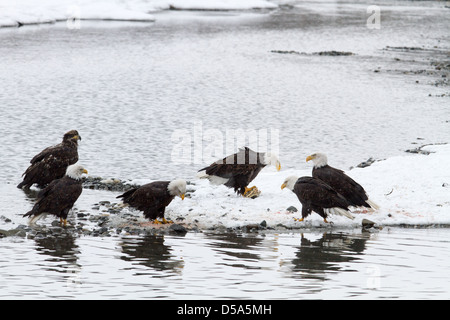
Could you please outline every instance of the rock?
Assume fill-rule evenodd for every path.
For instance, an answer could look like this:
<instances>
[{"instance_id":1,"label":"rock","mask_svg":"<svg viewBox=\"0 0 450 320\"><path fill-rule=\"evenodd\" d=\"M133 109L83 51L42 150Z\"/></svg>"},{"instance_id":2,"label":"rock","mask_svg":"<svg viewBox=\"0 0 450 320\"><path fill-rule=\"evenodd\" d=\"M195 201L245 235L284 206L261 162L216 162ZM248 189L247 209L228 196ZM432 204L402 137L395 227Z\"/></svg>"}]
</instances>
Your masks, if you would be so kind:
<instances>
[{"instance_id":1,"label":"rock","mask_svg":"<svg viewBox=\"0 0 450 320\"><path fill-rule=\"evenodd\" d=\"M298 209L296 207L292 206L291 206L286 209L286 210L290 212L298 212Z\"/></svg>"},{"instance_id":2,"label":"rock","mask_svg":"<svg viewBox=\"0 0 450 320\"><path fill-rule=\"evenodd\" d=\"M351 52L337 51L331 50L333 51L325 51L312 53L316 55L327 56L348 56L353 55L355 54Z\"/></svg>"},{"instance_id":3,"label":"rock","mask_svg":"<svg viewBox=\"0 0 450 320\"><path fill-rule=\"evenodd\" d=\"M11 236L26 237L26 232L24 229L20 228L15 228L17 229L6 230L0 229L0 238Z\"/></svg>"},{"instance_id":4,"label":"rock","mask_svg":"<svg viewBox=\"0 0 450 320\"><path fill-rule=\"evenodd\" d=\"M243 229L246 232L250 232L255 231L261 229L262 226L259 224L250 224L243 226L242 230Z\"/></svg>"},{"instance_id":5,"label":"rock","mask_svg":"<svg viewBox=\"0 0 450 320\"><path fill-rule=\"evenodd\" d=\"M358 168L363 168L367 167L371 165L375 162L378 161L371 157L369 159L357 165Z\"/></svg>"},{"instance_id":6,"label":"rock","mask_svg":"<svg viewBox=\"0 0 450 320\"><path fill-rule=\"evenodd\" d=\"M56 220L55 220L51 222L51 226L55 227L59 227L61 225L60 221Z\"/></svg>"},{"instance_id":7,"label":"rock","mask_svg":"<svg viewBox=\"0 0 450 320\"><path fill-rule=\"evenodd\" d=\"M362 222L362 226L365 228L370 228L374 226L375 224L376 223L372 221L367 219L363 219Z\"/></svg>"},{"instance_id":8,"label":"rock","mask_svg":"<svg viewBox=\"0 0 450 320\"><path fill-rule=\"evenodd\" d=\"M11 222L11 219L8 218L4 216L1 216L0 219L5 220L3 221L7 223Z\"/></svg>"},{"instance_id":9,"label":"rock","mask_svg":"<svg viewBox=\"0 0 450 320\"><path fill-rule=\"evenodd\" d=\"M299 51L287 50L271 50L272 53L285 54L294 54L299 55L303 53L297 52ZM304 52L303 54L305 54Z\"/></svg>"},{"instance_id":10,"label":"rock","mask_svg":"<svg viewBox=\"0 0 450 320\"><path fill-rule=\"evenodd\" d=\"M175 233L182 234L187 233L187 229L183 226L179 224L174 224L176 223L172 224L171 224L169 228L168 227L169 232L173 232Z\"/></svg>"},{"instance_id":11,"label":"rock","mask_svg":"<svg viewBox=\"0 0 450 320\"><path fill-rule=\"evenodd\" d=\"M381 230L382 228L381 226L377 226L375 222L372 221L367 219L363 219L362 222L362 226L363 230L367 230L372 228Z\"/></svg>"},{"instance_id":12,"label":"rock","mask_svg":"<svg viewBox=\"0 0 450 320\"><path fill-rule=\"evenodd\" d=\"M420 147L418 148L405 150L405 152L410 153L418 154L429 155L431 152L424 150L422 150L422 147Z\"/></svg>"},{"instance_id":13,"label":"rock","mask_svg":"<svg viewBox=\"0 0 450 320\"><path fill-rule=\"evenodd\" d=\"M334 50L328 51L314 52L309 54L304 52L300 52L292 50L271 50L271 53L284 54L304 55L310 55L329 56L348 56L355 55L355 54L351 52L337 51Z\"/></svg>"}]
</instances>

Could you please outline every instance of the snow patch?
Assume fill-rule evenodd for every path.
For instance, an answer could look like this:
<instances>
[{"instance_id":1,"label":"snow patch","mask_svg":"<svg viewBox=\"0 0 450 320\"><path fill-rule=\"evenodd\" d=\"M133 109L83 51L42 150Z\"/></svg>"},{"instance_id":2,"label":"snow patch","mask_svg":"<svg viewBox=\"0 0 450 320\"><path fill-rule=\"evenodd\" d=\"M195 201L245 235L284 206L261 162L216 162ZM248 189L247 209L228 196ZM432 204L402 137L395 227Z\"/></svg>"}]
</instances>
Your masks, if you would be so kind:
<instances>
[{"instance_id":1,"label":"snow patch","mask_svg":"<svg viewBox=\"0 0 450 320\"><path fill-rule=\"evenodd\" d=\"M273 9L279 7L275 4L264 0L147 0L108 1L102 0L93 0L95 1L81 0L76 1L70 0L42 0L38 1L28 0L3 0L0 4L0 27L11 27L32 24L53 23L70 19L89 20L145 21L154 21L155 17L152 13L164 10L174 9L179 10L238 10L261 9Z\"/></svg>"},{"instance_id":2,"label":"snow patch","mask_svg":"<svg viewBox=\"0 0 450 320\"><path fill-rule=\"evenodd\" d=\"M372 200L380 206L380 210L363 212L353 211L354 220L339 216L330 216L328 220L338 227L360 227L363 219L369 219L380 225L435 225L450 224L450 145L431 145L424 148L432 152L429 156L418 154L400 156L377 162L366 168L356 168L345 172L362 185ZM181 201L173 201L165 212L172 220L182 216L188 223L197 223L202 229L220 226L229 227L240 227L250 224L260 224L264 219L269 227L283 226L289 228L326 226L320 216L314 213L302 222L293 221L293 217L301 217L301 205L294 193L286 188L281 190L281 185L286 177L291 175L311 176L312 165L310 170L284 170L277 172L272 168L265 168L252 183L261 190L261 195L254 200L238 196L230 189L224 186L215 186L204 180L196 180L194 185L189 186L193 189L191 197ZM290 205L295 207L300 211L293 213L286 210Z\"/></svg>"},{"instance_id":3,"label":"snow patch","mask_svg":"<svg viewBox=\"0 0 450 320\"><path fill-rule=\"evenodd\" d=\"M332 225L325 224L320 216L314 212L301 223L292 219L301 217L301 205L294 193L286 188L281 191L281 185L289 175L310 176L312 168L305 170L282 170L278 172L272 167L264 168L250 186L256 185L262 194L255 200L236 195L233 190L222 185L216 186L206 180L194 178L188 186L185 199L175 198L166 209L166 218L182 224L196 226L200 229L234 228L258 224L265 220L268 227L282 230L286 228L305 228L326 227L361 228L363 219L368 219L381 226L416 225L424 226L441 225L450 225L450 144L432 145L423 148L432 153L428 155L420 154L407 154L376 162L365 168L355 168L345 172L363 186L372 200L381 206L379 210L363 212L353 211L354 220L335 215L328 218ZM27 224L27 218L22 217L34 204L34 196L28 196L13 183L0 184L0 229L19 224ZM122 192L85 189L75 205L75 212L88 212L93 215L102 213L92 209L93 205L102 201L121 202L115 197ZM125 208L119 213L110 215L118 223L125 223L130 213L143 221L142 213L131 208ZM129 182L141 184L150 182L150 180L140 179ZM286 209L293 206L299 210L293 213ZM68 219L78 219L72 212ZM333 165L331 156L329 165Z\"/></svg>"}]
</instances>

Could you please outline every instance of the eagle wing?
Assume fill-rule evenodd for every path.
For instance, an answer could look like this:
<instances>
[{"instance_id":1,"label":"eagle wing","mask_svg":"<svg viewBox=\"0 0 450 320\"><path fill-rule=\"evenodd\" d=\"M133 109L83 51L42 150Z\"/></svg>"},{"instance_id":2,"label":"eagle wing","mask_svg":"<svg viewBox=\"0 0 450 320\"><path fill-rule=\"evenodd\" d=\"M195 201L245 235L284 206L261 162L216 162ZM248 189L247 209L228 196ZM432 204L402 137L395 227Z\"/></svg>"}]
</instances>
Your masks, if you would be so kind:
<instances>
[{"instance_id":1,"label":"eagle wing","mask_svg":"<svg viewBox=\"0 0 450 320\"><path fill-rule=\"evenodd\" d=\"M159 181L150 183L134 189L128 191L122 195L117 198L123 198L123 202L129 204L133 207L139 210L144 212L144 216L150 219L154 219L162 215L163 216L165 207L171 202L174 197L170 195L167 189L169 181Z\"/></svg>"},{"instance_id":2,"label":"eagle wing","mask_svg":"<svg viewBox=\"0 0 450 320\"><path fill-rule=\"evenodd\" d=\"M243 189L255 178L265 165L261 162L262 154L245 147L241 149L236 153L226 157L213 163L209 166L200 170L201 171L205 170L205 173L210 176L217 176L229 180L224 184L229 187L233 187L237 191L239 188L243 193Z\"/></svg>"},{"instance_id":3,"label":"eagle wing","mask_svg":"<svg viewBox=\"0 0 450 320\"><path fill-rule=\"evenodd\" d=\"M334 168L330 166L327 166L319 168L313 170L313 176L323 181L328 184L349 201L354 205L363 205L368 198L364 189L364 188L341 170Z\"/></svg>"},{"instance_id":4,"label":"eagle wing","mask_svg":"<svg viewBox=\"0 0 450 320\"><path fill-rule=\"evenodd\" d=\"M294 192L302 203L309 203L315 206L323 208L343 207L344 208L348 207L349 203L345 198L330 186L322 181L318 179L309 177L303 177L298 180L294 187Z\"/></svg>"},{"instance_id":5,"label":"eagle wing","mask_svg":"<svg viewBox=\"0 0 450 320\"><path fill-rule=\"evenodd\" d=\"M46 148L36 155L30 160L30 163L33 164L42 160L62 147L62 143L52 146Z\"/></svg>"},{"instance_id":6,"label":"eagle wing","mask_svg":"<svg viewBox=\"0 0 450 320\"><path fill-rule=\"evenodd\" d=\"M43 213L50 213L59 216L62 211L71 209L81 194L82 192L82 187L81 182L77 181L66 176L62 178L54 180L45 188L39 192L37 200L32 210L23 216L37 215Z\"/></svg>"},{"instance_id":7,"label":"eagle wing","mask_svg":"<svg viewBox=\"0 0 450 320\"><path fill-rule=\"evenodd\" d=\"M69 165L75 164L78 160L78 153L76 145L71 146L62 143L45 149L31 159L31 164L23 174L24 178L22 183L17 187L21 187L25 185L31 186L32 184L37 183L40 187L44 187L53 180L61 178L65 175L66 170Z\"/></svg>"}]
</instances>

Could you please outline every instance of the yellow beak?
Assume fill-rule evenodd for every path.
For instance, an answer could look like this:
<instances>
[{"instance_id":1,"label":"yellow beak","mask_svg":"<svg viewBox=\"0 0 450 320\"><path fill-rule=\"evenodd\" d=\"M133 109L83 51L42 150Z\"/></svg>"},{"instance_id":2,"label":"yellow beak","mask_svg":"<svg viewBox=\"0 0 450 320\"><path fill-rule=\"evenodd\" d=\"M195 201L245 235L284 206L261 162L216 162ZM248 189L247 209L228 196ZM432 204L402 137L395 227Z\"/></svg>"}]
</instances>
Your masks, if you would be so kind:
<instances>
[{"instance_id":1,"label":"yellow beak","mask_svg":"<svg viewBox=\"0 0 450 320\"><path fill-rule=\"evenodd\" d=\"M281 189L284 189L286 187L286 183L284 183L281 185Z\"/></svg>"},{"instance_id":2,"label":"yellow beak","mask_svg":"<svg viewBox=\"0 0 450 320\"><path fill-rule=\"evenodd\" d=\"M276 168L278 172L279 171L281 170L281 166L279 163Z\"/></svg>"},{"instance_id":3,"label":"yellow beak","mask_svg":"<svg viewBox=\"0 0 450 320\"><path fill-rule=\"evenodd\" d=\"M88 174L88 171L85 169L83 169L83 173Z\"/></svg>"},{"instance_id":4,"label":"yellow beak","mask_svg":"<svg viewBox=\"0 0 450 320\"><path fill-rule=\"evenodd\" d=\"M313 158L312 156L308 156L306 159L306 163L307 162L314 159Z\"/></svg>"},{"instance_id":5,"label":"yellow beak","mask_svg":"<svg viewBox=\"0 0 450 320\"><path fill-rule=\"evenodd\" d=\"M185 194L181 194L181 196L180 196L183 201L185 197Z\"/></svg>"}]
</instances>

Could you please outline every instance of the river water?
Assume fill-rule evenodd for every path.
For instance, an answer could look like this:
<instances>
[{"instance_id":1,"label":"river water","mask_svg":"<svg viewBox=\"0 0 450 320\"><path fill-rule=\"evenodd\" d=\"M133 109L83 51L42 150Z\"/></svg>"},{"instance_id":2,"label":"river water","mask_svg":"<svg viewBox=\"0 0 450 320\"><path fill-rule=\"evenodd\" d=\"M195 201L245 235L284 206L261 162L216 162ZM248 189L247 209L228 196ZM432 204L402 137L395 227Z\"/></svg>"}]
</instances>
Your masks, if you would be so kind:
<instances>
[{"instance_id":1,"label":"river water","mask_svg":"<svg viewBox=\"0 0 450 320\"><path fill-rule=\"evenodd\" d=\"M257 131L258 147L278 150L283 168L305 168L304 157L311 152L325 150L336 166L347 168L369 158L387 158L424 143L448 142L449 124L448 89L434 63L449 60L449 11L439 2L396 2L396 6L382 6L380 29L367 29L367 6L360 3L319 1L286 6L272 12L167 12L158 14L155 23L105 22L81 21L81 29L68 29L65 23L0 30L0 107L1 159L0 182L3 190L15 188L31 157L48 145L58 143L66 130L77 129L81 133L80 160L93 176L129 179L171 179L175 177L192 178L203 165L237 147L241 138L249 140L251 129ZM7 237L0 240L0 298L258 298L262 299L335 298L449 298L449 229L412 229L386 228L380 231L338 230L332 228L325 231L236 233L188 232L185 236L163 235L95 237L74 235L69 230L46 238ZM9 205L3 204L0 210L2 228L8 219L18 226L22 222L21 215L30 204L15 195ZM331 51L349 52L353 55L316 54Z\"/></svg>"},{"instance_id":2,"label":"river water","mask_svg":"<svg viewBox=\"0 0 450 320\"><path fill-rule=\"evenodd\" d=\"M48 299L52 298L71 299L346 299L446 299L450 298L448 269L450 265L448 257L450 238L449 229L413 229L389 228L375 233L341 230L323 232L243 234L188 233L184 236L161 235L74 238L70 233L33 240L11 237L1 240L1 264L0 299Z\"/></svg>"}]
</instances>

